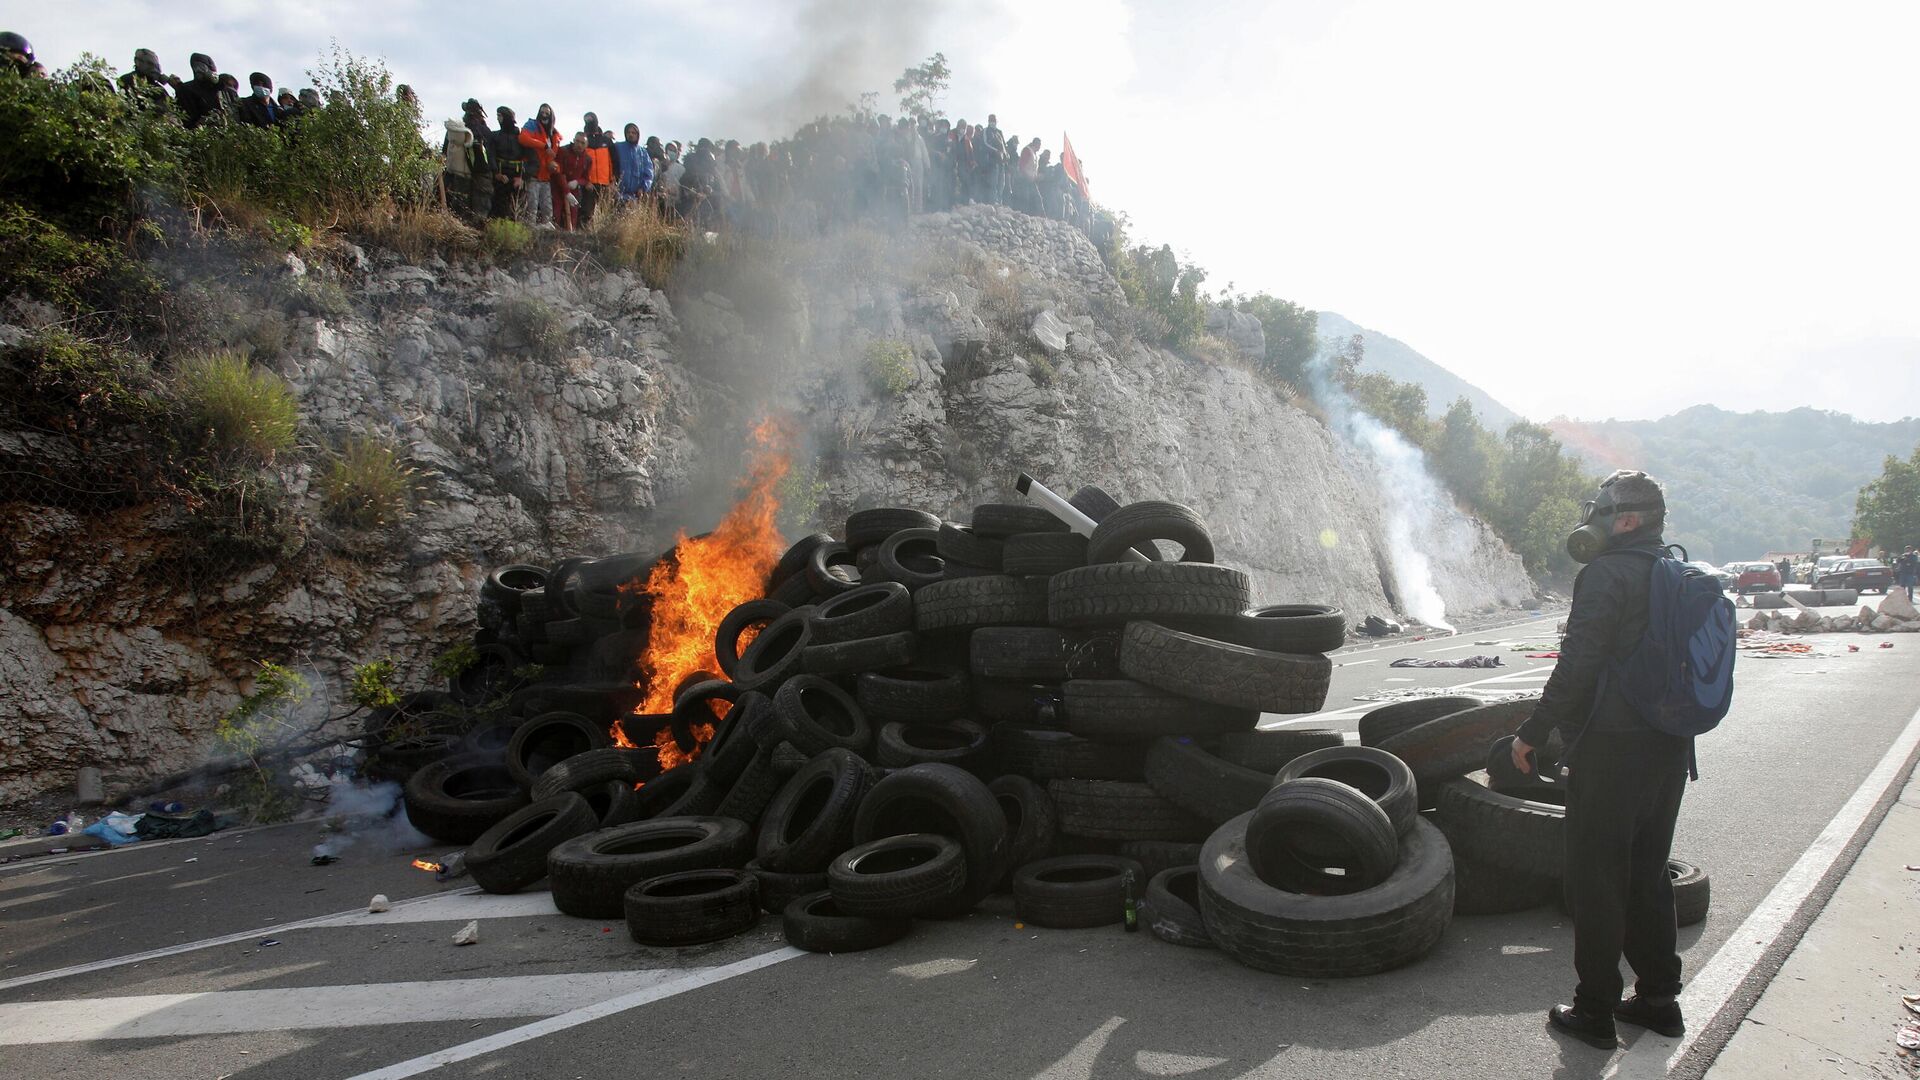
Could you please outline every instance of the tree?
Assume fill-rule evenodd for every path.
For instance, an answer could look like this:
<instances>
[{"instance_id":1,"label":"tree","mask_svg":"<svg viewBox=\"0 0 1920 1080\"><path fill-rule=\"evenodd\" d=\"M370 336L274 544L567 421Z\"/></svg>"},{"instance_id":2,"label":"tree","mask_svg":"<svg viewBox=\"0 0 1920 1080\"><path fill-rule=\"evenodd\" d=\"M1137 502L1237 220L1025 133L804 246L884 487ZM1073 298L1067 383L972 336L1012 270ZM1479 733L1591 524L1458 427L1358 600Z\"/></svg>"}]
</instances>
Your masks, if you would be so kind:
<instances>
[{"instance_id":1,"label":"tree","mask_svg":"<svg viewBox=\"0 0 1920 1080\"><path fill-rule=\"evenodd\" d=\"M1236 308L1260 318L1265 336L1266 346L1261 366L1266 374L1299 386L1304 385L1307 365L1312 360L1317 344L1318 313L1293 303L1264 293L1238 299Z\"/></svg>"},{"instance_id":2,"label":"tree","mask_svg":"<svg viewBox=\"0 0 1920 1080\"><path fill-rule=\"evenodd\" d=\"M1857 497L1854 524L1855 535L1870 540L1875 548L1897 552L1909 545L1920 544L1920 447L1916 447L1910 459L1903 461L1895 455L1886 456L1881 476L1861 488Z\"/></svg>"},{"instance_id":3,"label":"tree","mask_svg":"<svg viewBox=\"0 0 1920 1080\"><path fill-rule=\"evenodd\" d=\"M1396 430L1415 446L1426 446L1431 440L1431 427L1427 417L1427 399L1425 389L1413 383L1398 381L1379 371L1354 374L1347 382L1346 387L1362 410Z\"/></svg>"},{"instance_id":4,"label":"tree","mask_svg":"<svg viewBox=\"0 0 1920 1080\"><path fill-rule=\"evenodd\" d=\"M892 87L898 95L902 112L915 118L923 128L944 116L939 101L948 88L951 73L943 53L937 52L920 64L906 69Z\"/></svg>"},{"instance_id":5,"label":"tree","mask_svg":"<svg viewBox=\"0 0 1920 1080\"><path fill-rule=\"evenodd\" d=\"M1440 422L1433 447L1433 459L1437 475L1459 499L1478 512L1484 512L1487 506L1490 480L1499 447L1492 434L1481 425L1471 403L1462 396L1452 404Z\"/></svg>"}]
</instances>

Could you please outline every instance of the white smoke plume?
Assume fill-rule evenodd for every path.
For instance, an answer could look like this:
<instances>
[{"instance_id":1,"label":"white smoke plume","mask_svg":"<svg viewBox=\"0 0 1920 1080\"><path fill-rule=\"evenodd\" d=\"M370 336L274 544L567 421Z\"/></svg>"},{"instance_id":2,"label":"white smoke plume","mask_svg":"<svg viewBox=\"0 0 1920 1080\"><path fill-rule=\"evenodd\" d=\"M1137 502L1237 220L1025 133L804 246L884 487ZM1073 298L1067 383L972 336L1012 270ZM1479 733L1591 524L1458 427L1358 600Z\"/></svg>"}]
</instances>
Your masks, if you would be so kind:
<instances>
[{"instance_id":1,"label":"white smoke plume","mask_svg":"<svg viewBox=\"0 0 1920 1080\"><path fill-rule=\"evenodd\" d=\"M336 856L364 841L384 855L428 847L434 842L412 826L407 816L400 785L392 782L358 784L338 776L330 782L327 812L332 831L312 849L315 856Z\"/></svg>"},{"instance_id":2,"label":"white smoke plume","mask_svg":"<svg viewBox=\"0 0 1920 1080\"><path fill-rule=\"evenodd\" d=\"M933 52L933 29L944 12L957 7L951 0L888 0L883 4L860 0L808 0L795 15L794 36L785 43L784 61L761 79L743 87L718 109L713 130L725 133L737 131L784 135L819 117L839 113L867 91L879 91L882 112L893 113L890 87L901 71Z\"/></svg>"},{"instance_id":3,"label":"white smoke plume","mask_svg":"<svg viewBox=\"0 0 1920 1080\"><path fill-rule=\"evenodd\" d=\"M1446 605L1435 584L1430 552L1462 557L1473 549L1473 537L1452 496L1429 470L1424 452L1400 434L1360 408L1345 388L1329 375L1330 357L1323 352L1308 368L1314 395L1324 410L1337 437L1371 467L1386 529L1386 550L1395 581L1396 598L1404 614L1427 625L1454 633L1455 627L1446 620Z\"/></svg>"}]
</instances>

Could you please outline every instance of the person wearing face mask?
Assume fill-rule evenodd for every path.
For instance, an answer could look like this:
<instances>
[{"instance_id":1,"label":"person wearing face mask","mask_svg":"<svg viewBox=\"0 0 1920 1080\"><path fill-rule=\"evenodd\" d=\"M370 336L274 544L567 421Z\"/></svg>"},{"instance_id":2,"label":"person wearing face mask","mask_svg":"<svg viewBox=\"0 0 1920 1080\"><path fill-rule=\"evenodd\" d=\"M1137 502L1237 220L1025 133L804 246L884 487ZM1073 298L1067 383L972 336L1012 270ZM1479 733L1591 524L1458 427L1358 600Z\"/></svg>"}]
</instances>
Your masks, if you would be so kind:
<instances>
[{"instance_id":1,"label":"person wearing face mask","mask_svg":"<svg viewBox=\"0 0 1920 1080\"><path fill-rule=\"evenodd\" d=\"M521 145L515 112L504 104L495 110L499 127L492 137L493 197L490 217L498 219L515 219L529 224L531 219L525 196L526 148Z\"/></svg>"},{"instance_id":2,"label":"person wearing face mask","mask_svg":"<svg viewBox=\"0 0 1920 1080\"><path fill-rule=\"evenodd\" d=\"M208 122L219 122L227 116L227 98L220 84L217 68L211 58L205 54L195 53L190 57L191 79L183 83L176 75L167 77L175 90L176 104L180 107L186 127L193 128Z\"/></svg>"},{"instance_id":3,"label":"person wearing face mask","mask_svg":"<svg viewBox=\"0 0 1920 1080\"><path fill-rule=\"evenodd\" d=\"M633 202L653 190L654 164L650 146L641 144L639 129L635 123L627 123L624 128L622 141L611 147L611 172L617 180L618 200L623 205ZM651 146L658 146L656 139L650 141Z\"/></svg>"},{"instance_id":4,"label":"person wearing face mask","mask_svg":"<svg viewBox=\"0 0 1920 1080\"><path fill-rule=\"evenodd\" d=\"M585 151L588 158L587 181L577 193L579 201L578 220L580 226L585 227L590 223L595 209L602 194L611 190L615 177L613 165L613 136L601 128L596 114L588 111L583 118L583 132L586 137Z\"/></svg>"},{"instance_id":5,"label":"person wearing face mask","mask_svg":"<svg viewBox=\"0 0 1920 1080\"><path fill-rule=\"evenodd\" d=\"M1521 725L1512 743L1512 764L1523 774L1542 767L1535 752L1557 728L1567 749L1560 755L1566 785L1565 886L1574 921L1574 964L1578 980L1572 1006L1554 1005L1547 1017L1553 1029L1605 1050L1615 1046L1616 1020L1678 1038L1685 1030L1679 1004L1681 961L1676 948L1676 915L1668 862L1682 795L1694 765L1692 736L1716 725L1732 699L1734 613L1715 580L1669 555L1662 536L1665 508L1662 486L1644 472L1622 470L1608 477L1567 542L1568 555L1581 564L1557 664L1531 716ZM1622 955L1636 974L1635 995L1623 1001ZM1676 670L1688 682L1677 695L1672 683Z\"/></svg>"},{"instance_id":6,"label":"person wearing face mask","mask_svg":"<svg viewBox=\"0 0 1920 1080\"><path fill-rule=\"evenodd\" d=\"M238 103L234 117L241 123L258 127L271 127L280 123L283 117L278 103L274 100L272 80L262 72L254 72L249 75L250 94Z\"/></svg>"},{"instance_id":7,"label":"person wearing face mask","mask_svg":"<svg viewBox=\"0 0 1920 1080\"><path fill-rule=\"evenodd\" d=\"M121 92L136 109L163 113L169 111L174 103L168 89L169 83L162 71L157 55L153 50L142 48L135 51L133 70L120 76L118 83Z\"/></svg>"},{"instance_id":8,"label":"person wearing face mask","mask_svg":"<svg viewBox=\"0 0 1920 1080\"><path fill-rule=\"evenodd\" d=\"M527 176L525 190L534 226L552 225L557 195L554 188L557 154L563 141L555 125L554 112L549 104L543 103L538 106L536 116L525 123L519 131L519 142L527 154Z\"/></svg>"}]
</instances>

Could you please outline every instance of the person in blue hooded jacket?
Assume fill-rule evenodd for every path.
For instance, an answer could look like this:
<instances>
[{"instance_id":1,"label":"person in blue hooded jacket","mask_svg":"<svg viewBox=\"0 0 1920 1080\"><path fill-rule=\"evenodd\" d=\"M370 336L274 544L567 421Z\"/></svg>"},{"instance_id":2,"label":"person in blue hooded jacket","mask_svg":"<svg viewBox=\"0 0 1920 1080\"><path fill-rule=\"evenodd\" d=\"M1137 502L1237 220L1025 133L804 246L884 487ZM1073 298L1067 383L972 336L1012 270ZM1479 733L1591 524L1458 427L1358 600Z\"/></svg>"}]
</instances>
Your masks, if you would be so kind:
<instances>
[{"instance_id":1,"label":"person in blue hooded jacket","mask_svg":"<svg viewBox=\"0 0 1920 1080\"><path fill-rule=\"evenodd\" d=\"M641 142L639 129L635 123L627 123L624 129L624 140L612 146L612 170L618 186L618 199L623 204L633 201L642 194L652 192L654 171L652 158L646 145Z\"/></svg>"}]
</instances>

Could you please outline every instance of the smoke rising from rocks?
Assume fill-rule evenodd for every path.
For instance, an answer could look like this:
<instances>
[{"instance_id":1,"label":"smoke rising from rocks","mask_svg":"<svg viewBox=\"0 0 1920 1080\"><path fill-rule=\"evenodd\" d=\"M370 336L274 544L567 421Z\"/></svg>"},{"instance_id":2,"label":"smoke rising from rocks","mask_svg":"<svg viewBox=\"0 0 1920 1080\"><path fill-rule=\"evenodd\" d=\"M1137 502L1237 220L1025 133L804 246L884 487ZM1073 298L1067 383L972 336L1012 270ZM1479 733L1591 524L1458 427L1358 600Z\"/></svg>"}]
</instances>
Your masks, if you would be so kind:
<instances>
[{"instance_id":1,"label":"smoke rising from rocks","mask_svg":"<svg viewBox=\"0 0 1920 1080\"><path fill-rule=\"evenodd\" d=\"M860 0L809 0L795 18L795 32L787 51L788 63L740 89L721 105L714 117L714 132L758 132L761 136L782 136L821 116L838 113L868 91L882 92L881 112L894 112L887 94L899 73L932 52L933 29L945 12L957 6L946 0L891 0L878 4Z\"/></svg>"}]
</instances>

